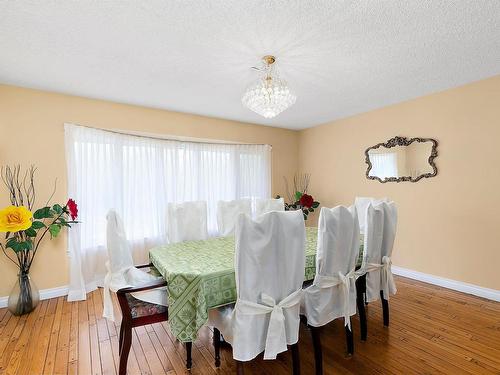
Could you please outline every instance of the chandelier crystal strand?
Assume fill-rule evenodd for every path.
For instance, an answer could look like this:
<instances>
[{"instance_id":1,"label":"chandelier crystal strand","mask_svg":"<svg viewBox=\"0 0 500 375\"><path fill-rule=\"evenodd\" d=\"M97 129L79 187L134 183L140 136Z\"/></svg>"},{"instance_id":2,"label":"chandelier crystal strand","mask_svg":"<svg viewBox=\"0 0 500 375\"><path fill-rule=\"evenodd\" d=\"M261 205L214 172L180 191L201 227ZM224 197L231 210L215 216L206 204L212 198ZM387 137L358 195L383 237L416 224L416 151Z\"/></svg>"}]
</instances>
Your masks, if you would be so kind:
<instances>
[{"instance_id":1,"label":"chandelier crystal strand","mask_svg":"<svg viewBox=\"0 0 500 375\"><path fill-rule=\"evenodd\" d=\"M264 71L263 77L247 89L242 98L242 103L251 110L266 118L272 118L285 110L294 104L296 100L296 96L289 88L286 81L280 78L274 65L275 59L273 56L265 56L263 59L266 65Z\"/></svg>"}]
</instances>

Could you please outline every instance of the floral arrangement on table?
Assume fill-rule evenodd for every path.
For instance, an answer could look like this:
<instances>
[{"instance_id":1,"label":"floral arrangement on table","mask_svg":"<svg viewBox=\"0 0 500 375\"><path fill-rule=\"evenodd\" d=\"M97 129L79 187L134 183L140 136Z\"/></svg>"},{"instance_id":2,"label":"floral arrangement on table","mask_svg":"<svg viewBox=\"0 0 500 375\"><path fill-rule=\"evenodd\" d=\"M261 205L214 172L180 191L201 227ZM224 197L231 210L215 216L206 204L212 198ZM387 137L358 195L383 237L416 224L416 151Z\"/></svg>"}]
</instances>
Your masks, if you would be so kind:
<instances>
[{"instance_id":1,"label":"floral arrangement on table","mask_svg":"<svg viewBox=\"0 0 500 375\"><path fill-rule=\"evenodd\" d=\"M19 268L18 280L9 297L8 307L13 315L22 315L31 311L35 308L39 300L39 293L29 276L29 272L39 248L48 233L51 239L57 237L64 227L70 228L72 224L77 223L78 207L74 200L70 199L63 205L57 204L49 205L48 201L43 207L34 210L35 206L36 194L34 180L36 169L33 165L22 174L20 166L8 167L1 168L1 178L8 190L11 205L0 210L0 232L5 232L4 243L0 242L0 247L5 256ZM56 188L49 199L50 202Z\"/></svg>"},{"instance_id":2,"label":"floral arrangement on table","mask_svg":"<svg viewBox=\"0 0 500 375\"><path fill-rule=\"evenodd\" d=\"M293 187L294 195L290 194L290 191L287 179L284 177L285 186L288 202L285 202L285 211L296 210L302 210L304 218L304 220L308 220L308 215L313 212L320 206L320 202L314 200L313 196L308 194L308 190L310 182L310 174L304 173L299 173L294 175L293 183ZM278 195L276 198L278 199L282 197Z\"/></svg>"}]
</instances>

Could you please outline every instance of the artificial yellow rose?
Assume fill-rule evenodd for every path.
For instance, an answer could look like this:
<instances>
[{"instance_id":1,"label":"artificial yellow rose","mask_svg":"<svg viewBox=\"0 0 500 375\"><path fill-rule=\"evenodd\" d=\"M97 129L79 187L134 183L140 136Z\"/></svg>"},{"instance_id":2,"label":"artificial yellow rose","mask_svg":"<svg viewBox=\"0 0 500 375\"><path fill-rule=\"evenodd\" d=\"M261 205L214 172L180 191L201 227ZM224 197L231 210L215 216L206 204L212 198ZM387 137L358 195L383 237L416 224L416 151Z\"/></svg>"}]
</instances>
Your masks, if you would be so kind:
<instances>
[{"instance_id":1,"label":"artificial yellow rose","mask_svg":"<svg viewBox=\"0 0 500 375\"><path fill-rule=\"evenodd\" d=\"M32 224L32 218L33 214L26 207L22 206L10 206L0 210L0 232L18 232L30 228Z\"/></svg>"}]
</instances>

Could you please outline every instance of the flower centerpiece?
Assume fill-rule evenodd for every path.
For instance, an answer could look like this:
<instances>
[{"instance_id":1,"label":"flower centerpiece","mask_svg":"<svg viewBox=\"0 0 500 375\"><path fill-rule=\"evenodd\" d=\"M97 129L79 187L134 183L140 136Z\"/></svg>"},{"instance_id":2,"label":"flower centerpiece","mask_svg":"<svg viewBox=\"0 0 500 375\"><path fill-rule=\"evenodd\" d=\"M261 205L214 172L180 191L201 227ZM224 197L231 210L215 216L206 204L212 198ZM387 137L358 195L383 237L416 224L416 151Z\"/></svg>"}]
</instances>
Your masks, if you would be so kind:
<instances>
[{"instance_id":1,"label":"flower centerpiece","mask_svg":"<svg viewBox=\"0 0 500 375\"><path fill-rule=\"evenodd\" d=\"M293 188L294 194L290 194L290 191L287 180L284 176L285 187L287 195L288 201L289 202L285 202L285 211L294 210L302 210L304 218L307 221L309 213L313 212L319 207L320 203L313 198L313 196L308 194L308 190L310 181L310 174L305 173L303 174L294 174L294 184ZM278 199L282 197L278 195L276 198Z\"/></svg>"},{"instance_id":2,"label":"flower centerpiece","mask_svg":"<svg viewBox=\"0 0 500 375\"><path fill-rule=\"evenodd\" d=\"M34 210L36 194L34 183L34 178L36 169L32 166L22 175L20 166L1 168L1 178L8 190L11 205L0 210L0 232L6 233L2 243L0 239L0 247L5 256L19 269L18 279L8 299L8 307L10 312L15 315L22 315L30 312L35 308L39 300L39 292L29 276L29 272L41 243L49 234L51 239L57 237L63 227L71 227L71 224L77 223L78 209L76 204L71 198L64 205L58 204L49 205L48 201L45 206Z\"/></svg>"}]
</instances>

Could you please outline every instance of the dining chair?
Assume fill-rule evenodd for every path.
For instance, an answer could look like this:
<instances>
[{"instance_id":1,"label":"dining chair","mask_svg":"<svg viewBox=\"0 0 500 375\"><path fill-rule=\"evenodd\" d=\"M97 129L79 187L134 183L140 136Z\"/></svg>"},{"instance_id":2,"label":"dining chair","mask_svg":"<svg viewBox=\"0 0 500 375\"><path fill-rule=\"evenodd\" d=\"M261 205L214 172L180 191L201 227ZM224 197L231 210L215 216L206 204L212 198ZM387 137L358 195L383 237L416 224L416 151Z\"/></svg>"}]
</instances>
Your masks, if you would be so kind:
<instances>
[{"instance_id":1,"label":"dining chair","mask_svg":"<svg viewBox=\"0 0 500 375\"><path fill-rule=\"evenodd\" d=\"M208 238L207 221L207 201L191 201L193 202L173 203L169 203L167 207L167 236L170 243L176 243L185 241L204 240Z\"/></svg>"},{"instance_id":2,"label":"dining chair","mask_svg":"<svg viewBox=\"0 0 500 375\"><path fill-rule=\"evenodd\" d=\"M168 320L167 283L163 278L153 275L154 267L150 264L134 266L129 242L127 240L123 223L116 211L110 210L107 216L107 247L109 260L105 263L108 270L104 282L103 297L104 303L103 316L115 322L115 317L111 292L116 292L121 311L122 319L120 326L119 347L119 375L125 375L132 338L132 328L144 325L151 324ZM187 351L187 368L191 367L191 347L189 343L186 347ZM145 272L146 267L151 273Z\"/></svg>"},{"instance_id":3,"label":"dining chair","mask_svg":"<svg viewBox=\"0 0 500 375\"><path fill-rule=\"evenodd\" d=\"M264 360L276 358L277 354L286 351L290 345L293 362L293 374L300 374L298 339L300 319L299 314L305 263L305 227L302 213L298 210L288 212L271 212L254 219L247 215L240 215L237 222L235 237L235 276L237 292L237 300L235 305L209 310L209 325L214 326L215 365L220 366L220 334L222 333L226 342L232 345L233 357L236 361L238 374L243 374L243 362L251 360L264 351Z\"/></svg>"},{"instance_id":4,"label":"dining chair","mask_svg":"<svg viewBox=\"0 0 500 375\"><path fill-rule=\"evenodd\" d=\"M316 266L316 274L312 285L304 289L304 297L301 306L301 312L305 317L309 328L311 332L315 356L315 362L316 374L322 374L322 352L319 329L335 319L343 317L347 344L347 351L349 355L353 354L354 348L350 317L356 314L356 302L355 269L359 251L359 226L355 206L348 207L338 206L333 208L322 208L320 212L318 231Z\"/></svg>"},{"instance_id":5,"label":"dining chair","mask_svg":"<svg viewBox=\"0 0 500 375\"><path fill-rule=\"evenodd\" d=\"M358 216L359 223L360 229L360 233L365 233L366 212L367 208L370 203L375 204L381 202L389 202L389 199L385 197L379 199L371 197L356 197L354 204L356 208Z\"/></svg>"},{"instance_id":6,"label":"dining chair","mask_svg":"<svg viewBox=\"0 0 500 375\"><path fill-rule=\"evenodd\" d=\"M250 199L238 199L240 200L224 201L217 201L217 220L218 230L219 236L224 237L230 236L234 234L235 224L237 219L240 214L245 214L251 216L252 208Z\"/></svg>"},{"instance_id":7,"label":"dining chair","mask_svg":"<svg viewBox=\"0 0 500 375\"><path fill-rule=\"evenodd\" d=\"M383 311L383 320L384 326L389 326L389 298L390 294L395 294L397 290L391 269L392 263L391 259L397 224L397 209L394 202L380 202L375 204L369 204L366 213L366 231L364 241L364 249L363 262L361 267L356 273L358 278L356 282L357 296L357 304L359 313L361 333L361 339L366 341L367 335L367 323L365 309L365 302L373 302L381 299ZM362 299L364 294L365 300Z\"/></svg>"},{"instance_id":8,"label":"dining chair","mask_svg":"<svg viewBox=\"0 0 500 375\"><path fill-rule=\"evenodd\" d=\"M284 204L284 200L283 198L280 198L276 199L257 199L256 202L256 210L255 215L256 217L272 211L284 211L285 209Z\"/></svg>"}]
</instances>

